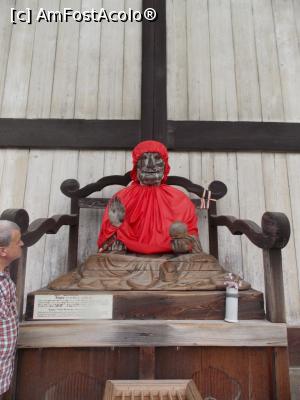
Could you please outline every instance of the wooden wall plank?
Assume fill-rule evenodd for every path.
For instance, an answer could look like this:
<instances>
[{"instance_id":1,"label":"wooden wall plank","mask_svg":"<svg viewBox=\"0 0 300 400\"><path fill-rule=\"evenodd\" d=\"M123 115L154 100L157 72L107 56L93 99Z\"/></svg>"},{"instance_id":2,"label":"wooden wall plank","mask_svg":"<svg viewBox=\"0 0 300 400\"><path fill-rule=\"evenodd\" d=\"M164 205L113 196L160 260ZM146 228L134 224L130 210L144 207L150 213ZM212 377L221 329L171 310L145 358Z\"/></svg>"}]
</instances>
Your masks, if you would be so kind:
<instances>
[{"instance_id":1,"label":"wooden wall plank","mask_svg":"<svg viewBox=\"0 0 300 400\"><path fill-rule=\"evenodd\" d=\"M75 113L75 118L92 119L96 119L98 106L98 85L99 77L100 37L102 23L88 22L84 22L80 24L79 48L78 57L78 66L76 92ZM82 11L94 9L96 10L100 10L102 6L102 0L82 0Z\"/></svg>"},{"instance_id":2,"label":"wooden wall plank","mask_svg":"<svg viewBox=\"0 0 300 400\"><path fill-rule=\"evenodd\" d=\"M26 113L27 101L30 76L32 60L34 38L35 24L29 25L24 23L20 23L13 26L7 69L5 85L2 103L1 117L18 117L20 118L25 117ZM17 0L16 4L16 8L20 9L31 8L35 12L37 5L37 0L31 0L27 1L23 0Z\"/></svg>"},{"instance_id":3,"label":"wooden wall plank","mask_svg":"<svg viewBox=\"0 0 300 400\"><path fill-rule=\"evenodd\" d=\"M72 19L67 22L59 23L55 63L53 89L51 103L51 118L74 118L74 114L76 90L76 80L78 60L79 34L79 29L80 25ZM60 10L65 8L80 9L81 7L81 0L61 0L60 6Z\"/></svg>"},{"instance_id":4,"label":"wooden wall plank","mask_svg":"<svg viewBox=\"0 0 300 400\"><path fill-rule=\"evenodd\" d=\"M189 172L190 180L193 182L204 186L202 179L202 152L189 152ZM203 250L206 251L209 249L208 230L208 226L207 219L208 217L207 212L197 210L198 222L198 227L199 237ZM197 198L197 196L192 194L190 198Z\"/></svg>"},{"instance_id":5,"label":"wooden wall plank","mask_svg":"<svg viewBox=\"0 0 300 400\"><path fill-rule=\"evenodd\" d=\"M233 37L235 60L237 96L238 102L238 112L239 120L256 121L261 119L261 113L260 94L257 67L256 49L255 45L251 3L251 0L232 0L231 4L232 14L232 19Z\"/></svg>"},{"instance_id":6,"label":"wooden wall plank","mask_svg":"<svg viewBox=\"0 0 300 400\"><path fill-rule=\"evenodd\" d=\"M29 212L30 222L38 218L46 218L48 214L49 203L51 187L51 180L53 161L53 151L31 150L29 157L28 165L27 182L24 201L24 208ZM25 300L28 292L41 288L43 277L43 267L45 247L46 237L44 236L37 244L28 249L25 282Z\"/></svg>"},{"instance_id":7,"label":"wooden wall plank","mask_svg":"<svg viewBox=\"0 0 300 400\"><path fill-rule=\"evenodd\" d=\"M167 68L168 72L167 83L167 111L168 119L186 119L188 114L188 103L187 94L188 90L187 85L187 69L186 36L186 0L179 2L175 0L169 0L166 5L167 25Z\"/></svg>"},{"instance_id":8,"label":"wooden wall plank","mask_svg":"<svg viewBox=\"0 0 300 400\"><path fill-rule=\"evenodd\" d=\"M201 153L191 152L189 155L189 163L190 169L189 174L192 181L203 186L203 187L208 188L209 184L214 180L214 154L205 152ZM199 218L198 227L201 244L204 251L209 252L208 224L208 216L206 210L202 210L198 212Z\"/></svg>"},{"instance_id":9,"label":"wooden wall plank","mask_svg":"<svg viewBox=\"0 0 300 400\"><path fill-rule=\"evenodd\" d=\"M171 168L170 171L170 175L181 176L185 177L189 179L189 156L187 152L169 152L169 164ZM183 191L185 194L189 196L189 194L184 188L177 186L173 186L175 187L179 190Z\"/></svg>"},{"instance_id":10,"label":"wooden wall plank","mask_svg":"<svg viewBox=\"0 0 300 400\"><path fill-rule=\"evenodd\" d=\"M101 39L100 62L99 88L98 97L98 118L104 119L108 118L113 119L119 119L122 114L123 77L124 45L124 26L122 22L111 23L106 21L101 21ZM114 9L117 10L124 10L124 0L103 0L103 7L108 10Z\"/></svg>"},{"instance_id":11,"label":"wooden wall plank","mask_svg":"<svg viewBox=\"0 0 300 400\"><path fill-rule=\"evenodd\" d=\"M7 69L7 65L10 46L11 37L13 26L10 21L10 8L15 6L15 1L7 0L3 0L0 4L0 57L1 61L0 68L0 105L1 107L3 93L5 82Z\"/></svg>"},{"instance_id":12,"label":"wooden wall plank","mask_svg":"<svg viewBox=\"0 0 300 400\"><path fill-rule=\"evenodd\" d=\"M2 176L0 192L0 210L4 211L5 209L10 208L22 208L23 206L25 188L26 182L28 162L28 151L15 149L13 150L6 150L5 154L5 158Z\"/></svg>"},{"instance_id":13,"label":"wooden wall plank","mask_svg":"<svg viewBox=\"0 0 300 400\"><path fill-rule=\"evenodd\" d=\"M261 154L254 154L250 156L246 153L238 153L237 158L238 182L240 218L252 220L260 225L262 216L265 211L265 207L264 190L262 172L262 163ZM251 283L253 288L264 292L264 275L262 259L262 250L256 247L246 238L242 236L242 248L243 260L244 278Z\"/></svg>"},{"instance_id":14,"label":"wooden wall plank","mask_svg":"<svg viewBox=\"0 0 300 400\"><path fill-rule=\"evenodd\" d=\"M3 172L5 160L6 150L1 149L0 152L0 186L1 184L0 188L2 186L2 182ZM2 210L1 211L2 213Z\"/></svg>"},{"instance_id":15,"label":"wooden wall plank","mask_svg":"<svg viewBox=\"0 0 300 400\"><path fill-rule=\"evenodd\" d=\"M42 21L37 23L36 23L31 72L30 82L27 107L27 118L50 118L51 98L53 83L56 48L58 28L59 24ZM41 7L47 10L58 10L60 1L58 0L39 0L38 7Z\"/></svg>"},{"instance_id":16,"label":"wooden wall plank","mask_svg":"<svg viewBox=\"0 0 300 400\"><path fill-rule=\"evenodd\" d=\"M77 178L78 162L78 152L72 151L54 151L53 166L51 181L51 186L48 213L49 216L56 214L64 214L70 212L70 199L63 195L60 191L60 186L63 180L71 178ZM68 227L62 227L56 235L47 235L46 240L43 266L42 283L42 287L48 284L50 280L52 280L67 270L67 251Z\"/></svg>"},{"instance_id":17,"label":"wooden wall plank","mask_svg":"<svg viewBox=\"0 0 300 400\"><path fill-rule=\"evenodd\" d=\"M298 39L298 43L299 45L300 37L300 4L298 0L293 0L293 11L295 15L295 20L297 32Z\"/></svg>"},{"instance_id":18,"label":"wooden wall plank","mask_svg":"<svg viewBox=\"0 0 300 400\"><path fill-rule=\"evenodd\" d=\"M81 264L89 255L97 253L97 234L99 230L102 214L100 210L82 209L80 212L80 226L79 233L78 256L78 263ZM104 152L94 151L80 151L79 155L78 170L78 180L81 187L89 183L94 182L104 176ZM97 196L96 194L91 197Z\"/></svg>"},{"instance_id":19,"label":"wooden wall plank","mask_svg":"<svg viewBox=\"0 0 300 400\"><path fill-rule=\"evenodd\" d=\"M126 172L129 171L131 171L133 166L131 151L126 151L125 154L125 168Z\"/></svg>"},{"instance_id":20,"label":"wooden wall plank","mask_svg":"<svg viewBox=\"0 0 300 400\"><path fill-rule=\"evenodd\" d=\"M193 0L188 0L186 3L186 46L187 68L188 101L187 109L188 119L205 120L212 120L212 104L211 81L210 48L210 36L208 16L208 2ZM179 25L177 29L183 29Z\"/></svg>"},{"instance_id":21,"label":"wooden wall plank","mask_svg":"<svg viewBox=\"0 0 300 400\"><path fill-rule=\"evenodd\" d=\"M125 151L104 151L104 176L112 175L117 174L124 174L126 171L126 166ZM119 190L123 188L123 186L117 185L113 185L106 188L104 188L100 194L101 197L110 197L114 194Z\"/></svg>"},{"instance_id":22,"label":"wooden wall plank","mask_svg":"<svg viewBox=\"0 0 300 400\"><path fill-rule=\"evenodd\" d=\"M265 1L253 0L253 14L254 26L255 44L258 69L260 94L261 98L262 116L264 121L284 121L282 94L278 57L276 42L271 0L263 0Z\"/></svg>"},{"instance_id":23,"label":"wooden wall plank","mask_svg":"<svg viewBox=\"0 0 300 400\"><path fill-rule=\"evenodd\" d=\"M231 11L230 0L216 0L218 1L208 2L209 8L209 28L211 65L212 83L213 114L214 120L233 121L238 120L235 65L232 30Z\"/></svg>"},{"instance_id":24,"label":"wooden wall plank","mask_svg":"<svg viewBox=\"0 0 300 400\"><path fill-rule=\"evenodd\" d=\"M217 213L223 215L232 215L238 218L240 217L238 185L237 178L237 162L235 153L216 153L214 159L214 176L215 180L220 180L226 184L228 189L228 192L224 198L220 199L217 203ZM227 228L218 228L219 250L219 255L220 263L228 270L243 276L244 274L243 263L243 259L240 236L233 236Z\"/></svg>"},{"instance_id":25,"label":"wooden wall plank","mask_svg":"<svg viewBox=\"0 0 300 400\"><path fill-rule=\"evenodd\" d=\"M207 189L209 185L214 179L214 153L203 152L202 154L201 161L202 165L201 166L201 174L202 172L201 184ZM209 252L208 222L208 214L206 210L202 210L200 213L200 222L199 220L200 228L200 233L203 232L201 236L201 243L204 251Z\"/></svg>"},{"instance_id":26,"label":"wooden wall plank","mask_svg":"<svg viewBox=\"0 0 300 400\"><path fill-rule=\"evenodd\" d=\"M141 115L141 77L142 73L141 69L142 55L142 24L138 22L126 22L124 25L124 54L123 77L123 88L122 86L123 93L122 97L123 101L122 110L122 117L130 119L140 119ZM125 0L124 5L124 10L131 8L134 10L142 10L142 0Z\"/></svg>"},{"instance_id":27,"label":"wooden wall plank","mask_svg":"<svg viewBox=\"0 0 300 400\"><path fill-rule=\"evenodd\" d=\"M282 94L284 106L285 118L286 121L299 121L300 117L300 77L299 75L300 65L299 39L297 36L297 32L295 22L296 21L294 11L292 0L273 0L273 9L278 52L282 90Z\"/></svg>"}]
</instances>

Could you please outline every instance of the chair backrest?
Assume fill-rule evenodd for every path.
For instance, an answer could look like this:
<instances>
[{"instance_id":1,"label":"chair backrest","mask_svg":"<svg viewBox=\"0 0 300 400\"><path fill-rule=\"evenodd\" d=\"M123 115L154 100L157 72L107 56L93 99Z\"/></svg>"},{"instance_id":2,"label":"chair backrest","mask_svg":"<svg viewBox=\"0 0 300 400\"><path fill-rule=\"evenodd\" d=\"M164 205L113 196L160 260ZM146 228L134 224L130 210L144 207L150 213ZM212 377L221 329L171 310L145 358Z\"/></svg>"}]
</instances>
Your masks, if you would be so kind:
<instances>
[{"instance_id":1,"label":"chair backrest","mask_svg":"<svg viewBox=\"0 0 300 400\"><path fill-rule=\"evenodd\" d=\"M69 268L72 269L80 262L96 250L93 246L96 242L96 238L95 234L99 231L101 220L101 216L110 199L98 197L88 197L108 186L115 185L127 186L131 182L130 171L123 175L114 175L101 178L97 182L89 184L81 188L78 181L71 179L64 181L61 185L61 191L71 199L71 213L78 215L78 225L70 227L69 248ZM209 222L210 215L216 214L216 201L226 195L227 189L226 185L222 182L218 181L214 181L209 185L207 189L185 178L177 176L168 176L166 184L180 187L184 189L189 193L196 195L192 199L196 206L197 213L200 218L201 242L204 249L217 257L218 255L217 231ZM79 244L79 255L78 252L78 242Z\"/></svg>"}]
</instances>

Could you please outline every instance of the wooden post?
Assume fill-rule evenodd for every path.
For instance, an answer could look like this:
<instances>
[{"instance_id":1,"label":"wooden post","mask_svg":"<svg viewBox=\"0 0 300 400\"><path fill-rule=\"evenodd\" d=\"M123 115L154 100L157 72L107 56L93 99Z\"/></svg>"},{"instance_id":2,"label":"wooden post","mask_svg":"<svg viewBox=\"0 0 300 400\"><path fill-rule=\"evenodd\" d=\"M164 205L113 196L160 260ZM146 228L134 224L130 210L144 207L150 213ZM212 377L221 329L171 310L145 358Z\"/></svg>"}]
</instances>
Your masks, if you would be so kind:
<instances>
[{"instance_id":1,"label":"wooden post","mask_svg":"<svg viewBox=\"0 0 300 400\"><path fill-rule=\"evenodd\" d=\"M70 226L69 231L68 257L68 271L70 271L77 267L78 244L78 240L79 220L79 211L78 198L72 198L71 201L71 214L77 215L77 224L75 225Z\"/></svg>"},{"instance_id":2,"label":"wooden post","mask_svg":"<svg viewBox=\"0 0 300 400\"><path fill-rule=\"evenodd\" d=\"M265 286L266 310L266 316L271 322L282 323L286 322L285 314L284 295L284 289L282 269L282 262L281 249L268 249L263 251L263 260L264 266Z\"/></svg>"},{"instance_id":3,"label":"wooden post","mask_svg":"<svg viewBox=\"0 0 300 400\"><path fill-rule=\"evenodd\" d=\"M140 347L139 350L139 379L155 379L155 347Z\"/></svg>"},{"instance_id":4,"label":"wooden post","mask_svg":"<svg viewBox=\"0 0 300 400\"><path fill-rule=\"evenodd\" d=\"M210 207L208 210L208 224L209 228L208 232L209 236L209 253L218 259L218 237L217 226L212 224L211 218L211 215L216 215L217 213L216 206L216 202L211 202Z\"/></svg>"},{"instance_id":5,"label":"wooden post","mask_svg":"<svg viewBox=\"0 0 300 400\"><path fill-rule=\"evenodd\" d=\"M277 347L273 349L272 357L273 383L272 381L273 387L273 394L272 399L277 400L290 400L290 394L289 373L288 350L286 347Z\"/></svg>"}]
</instances>

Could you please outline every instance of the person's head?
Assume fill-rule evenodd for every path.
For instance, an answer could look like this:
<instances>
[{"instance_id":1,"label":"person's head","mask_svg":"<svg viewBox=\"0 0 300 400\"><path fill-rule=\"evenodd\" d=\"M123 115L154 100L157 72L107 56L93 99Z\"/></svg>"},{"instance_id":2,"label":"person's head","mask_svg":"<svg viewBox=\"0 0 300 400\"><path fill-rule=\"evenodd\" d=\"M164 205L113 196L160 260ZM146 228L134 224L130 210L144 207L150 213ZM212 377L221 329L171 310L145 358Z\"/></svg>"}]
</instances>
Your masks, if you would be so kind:
<instances>
[{"instance_id":1,"label":"person's head","mask_svg":"<svg viewBox=\"0 0 300 400\"><path fill-rule=\"evenodd\" d=\"M2 266L7 266L13 261L21 257L23 243L21 239L21 232L19 226L13 222L5 220L0 220L0 261Z\"/></svg>"},{"instance_id":2,"label":"person's head","mask_svg":"<svg viewBox=\"0 0 300 400\"><path fill-rule=\"evenodd\" d=\"M143 141L138 144L133 150L132 154L133 162L133 169L131 173L131 176L134 181L139 182L143 185L152 186L156 186L163 182L165 182L170 169L168 162L168 153L166 147L162 143L155 141Z\"/></svg>"}]
</instances>

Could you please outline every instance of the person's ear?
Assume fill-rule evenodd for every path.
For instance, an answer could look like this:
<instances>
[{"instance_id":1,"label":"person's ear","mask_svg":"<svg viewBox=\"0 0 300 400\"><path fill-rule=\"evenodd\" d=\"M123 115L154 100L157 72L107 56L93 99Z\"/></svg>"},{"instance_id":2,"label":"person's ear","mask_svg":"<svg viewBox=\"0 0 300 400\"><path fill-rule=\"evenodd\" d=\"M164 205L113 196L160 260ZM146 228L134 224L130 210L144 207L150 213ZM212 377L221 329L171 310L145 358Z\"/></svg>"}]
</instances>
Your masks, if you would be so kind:
<instances>
[{"instance_id":1,"label":"person's ear","mask_svg":"<svg viewBox=\"0 0 300 400\"><path fill-rule=\"evenodd\" d=\"M6 257L7 253L7 248L5 247L0 247L0 256L2 257Z\"/></svg>"}]
</instances>

